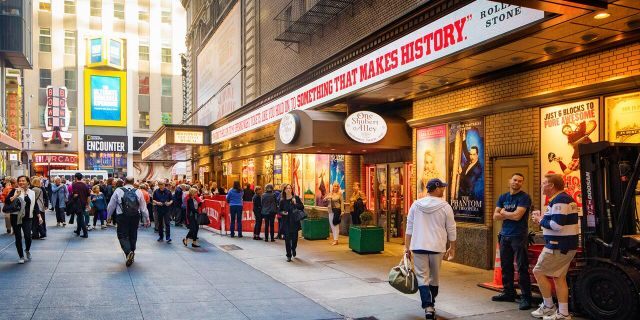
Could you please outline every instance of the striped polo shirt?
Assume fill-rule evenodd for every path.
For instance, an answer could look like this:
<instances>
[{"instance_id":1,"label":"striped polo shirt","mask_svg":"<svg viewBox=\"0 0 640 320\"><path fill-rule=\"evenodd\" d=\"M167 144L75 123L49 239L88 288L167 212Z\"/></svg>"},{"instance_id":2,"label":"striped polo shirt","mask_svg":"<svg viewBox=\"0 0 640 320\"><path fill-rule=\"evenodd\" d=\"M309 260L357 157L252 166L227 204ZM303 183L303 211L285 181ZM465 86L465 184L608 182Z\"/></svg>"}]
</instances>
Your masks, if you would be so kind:
<instances>
[{"instance_id":1,"label":"striped polo shirt","mask_svg":"<svg viewBox=\"0 0 640 320\"><path fill-rule=\"evenodd\" d=\"M543 232L546 248L554 250L560 250L563 254L571 250L576 250L578 245L579 220L578 215L578 207L573 198L565 192L561 192L550 200L543 218L540 222Z\"/></svg>"}]
</instances>

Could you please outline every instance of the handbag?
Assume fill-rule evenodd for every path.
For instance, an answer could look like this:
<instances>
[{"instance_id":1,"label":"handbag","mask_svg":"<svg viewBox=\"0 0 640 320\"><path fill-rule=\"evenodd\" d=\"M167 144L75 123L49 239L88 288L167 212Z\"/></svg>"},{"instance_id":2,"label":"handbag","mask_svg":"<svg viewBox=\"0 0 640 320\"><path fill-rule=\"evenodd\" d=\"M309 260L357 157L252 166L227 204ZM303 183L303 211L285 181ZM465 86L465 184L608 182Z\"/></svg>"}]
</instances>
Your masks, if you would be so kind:
<instances>
[{"instance_id":1,"label":"handbag","mask_svg":"<svg viewBox=\"0 0 640 320\"><path fill-rule=\"evenodd\" d=\"M305 211L304 210L294 209L293 212L293 217L296 222L299 222L307 218L307 215Z\"/></svg>"},{"instance_id":2,"label":"handbag","mask_svg":"<svg viewBox=\"0 0 640 320\"><path fill-rule=\"evenodd\" d=\"M21 210L22 205L21 201L17 198L13 201L11 201L5 205L2 209L3 212L8 214L18 212Z\"/></svg>"},{"instance_id":3,"label":"handbag","mask_svg":"<svg viewBox=\"0 0 640 320\"><path fill-rule=\"evenodd\" d=\"M210 218L209 218L208 214L204 213L199 213L197 217L198 226L199 225L207 225L211 224Z\"/></svg>"},{"instance_id":4,"label":"handbag","mask_svg":"<svg viewBox=\"0 0 640 320\"><path fill-rule=\"evenodd\" d=\"M339 225L341 222L341 209L333 208L332 207L333 215L332 223L335 227L335 225Z\"/></svg>"},{"instance_id":5,"label":"handbag","mask_svg":"<svg viewBox=\"0 0 640 320\"><path fill-rule=\"evenodd\" d=\"M405 254L399 264L391 269L388 276L388 280L390 285L399 291L406 294L412 294L418 292L418 285L417 278L414 272L412 267L410 265L406 255Z\"/></svg>"}]
</instances>

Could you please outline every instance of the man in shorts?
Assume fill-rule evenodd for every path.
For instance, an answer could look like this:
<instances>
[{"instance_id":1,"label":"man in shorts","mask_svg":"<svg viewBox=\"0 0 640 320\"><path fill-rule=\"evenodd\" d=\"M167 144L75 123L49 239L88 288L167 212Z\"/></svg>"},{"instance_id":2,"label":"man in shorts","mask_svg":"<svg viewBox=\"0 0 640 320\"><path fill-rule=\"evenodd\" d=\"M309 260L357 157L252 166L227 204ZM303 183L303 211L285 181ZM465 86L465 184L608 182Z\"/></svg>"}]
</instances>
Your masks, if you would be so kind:
<instances>
[{"instance_id":1,"label":"man in shorts","mask_svg":"<svg viewBox=\"0 0 640 320\"><path fill-rule=\"evenodd\" d=\"M545 246L539 257L533 272L543 298L543 302L538 309L532 312L532 316L546 320L562 320L571 319L568 307L568 288L566 275L571 262L575 256L578 244L578 207L573 198L564 191L564 180L560 174L546 174L542 182L542 193L550 199L544 215L539 211L532 212L532 220L542 227L545 242ZM552 277L554 282L558 301L558 308L553 304L551 282L547 277Z\"/></svg>"}]
</instances>

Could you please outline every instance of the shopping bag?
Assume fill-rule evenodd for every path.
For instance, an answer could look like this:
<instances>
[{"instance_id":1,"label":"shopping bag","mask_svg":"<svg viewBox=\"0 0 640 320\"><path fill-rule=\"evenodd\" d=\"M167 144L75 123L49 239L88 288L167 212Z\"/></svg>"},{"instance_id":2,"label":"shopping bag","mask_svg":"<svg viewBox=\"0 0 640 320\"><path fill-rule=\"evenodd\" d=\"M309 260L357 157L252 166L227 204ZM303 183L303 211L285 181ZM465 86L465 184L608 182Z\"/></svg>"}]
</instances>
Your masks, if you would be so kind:
<instances>
[{"instance_id":1,"label":"shopping bag","mask_svg":"<svg viewBox=\"0 0 640 320\"><path fill-rule=\"evenodd\" d=\"M406 255L404 255L403 258L398 265L392 268L389 273L388 280L390 285L399 291L406 294L412 294L418 292L418 285L417 278L408 260Z\"/></svg>"}]
</instances>

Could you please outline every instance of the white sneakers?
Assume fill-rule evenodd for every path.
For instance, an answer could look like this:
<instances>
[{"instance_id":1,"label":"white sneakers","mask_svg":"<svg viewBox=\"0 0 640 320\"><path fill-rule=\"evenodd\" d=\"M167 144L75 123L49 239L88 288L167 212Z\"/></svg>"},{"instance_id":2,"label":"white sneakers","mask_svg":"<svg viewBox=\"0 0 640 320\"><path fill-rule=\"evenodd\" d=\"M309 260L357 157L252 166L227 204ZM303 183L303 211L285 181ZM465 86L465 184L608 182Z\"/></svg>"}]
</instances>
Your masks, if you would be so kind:
<instances>
[{"instance_id":1,"label":"white sneakers","mask_svg":"<svg viewBox=\"0 0 640 320\"><path fill-rule=\"evenodd\" d=\"M545 320L570 320L572 319L571 315L564 315L557 311L556 313L550 316L546 316L542 319Z\"/></svg>"},{"instance_id":2,"label":"white sneakers","mask_svg":"<svg viewBox=\"0 0 640 320\"><path fill-rule=\"evenodd\" d=\"M544 305L544 303L541 303L538 309L530 313L533 317L545 320L572 320L571 315L564 315L560 313L557 309L555 305L549 308Z\"/></svg>"},{"instance_id":3,"label":"white sneakers","mask_svg":"<svg viewBox=\"0 0 640 320\"><path fill-rule=\"evenodd\" d=\"M30 251L26 251L26 256L27 260L31 261L29 260L33 259L31 257L31 255Z\"/></svg>"},{"instance_id":4,"label":"white sneakers","mask_svg":"<svg viewBox=\"0 0 640 320\"><path fill-rule=\"evenodd\" d=\"M18 263L19 264L24 264L25 262L26 261L22 258L19 258Z\"/></svg>"}]
</instances>

